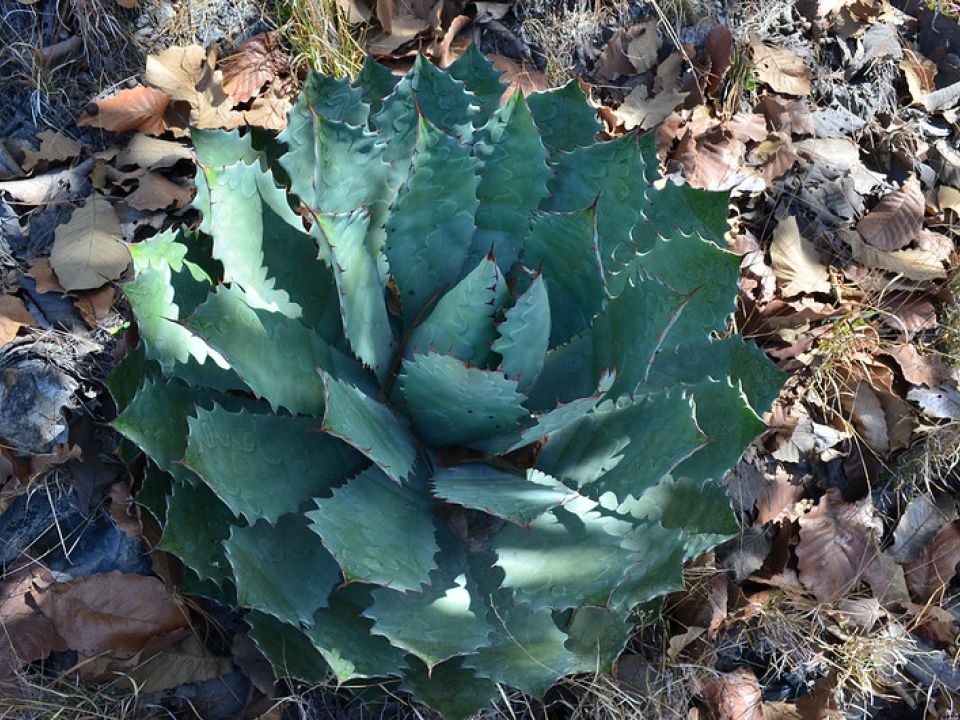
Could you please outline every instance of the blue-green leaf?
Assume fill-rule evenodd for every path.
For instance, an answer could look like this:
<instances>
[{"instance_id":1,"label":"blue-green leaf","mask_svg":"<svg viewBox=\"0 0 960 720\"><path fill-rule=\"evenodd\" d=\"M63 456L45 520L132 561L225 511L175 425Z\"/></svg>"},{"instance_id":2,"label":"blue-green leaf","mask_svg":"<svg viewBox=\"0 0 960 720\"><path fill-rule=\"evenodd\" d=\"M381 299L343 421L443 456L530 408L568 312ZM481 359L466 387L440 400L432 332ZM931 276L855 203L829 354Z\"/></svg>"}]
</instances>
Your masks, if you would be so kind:
<instances>
[{"instance_id":1,"label":"blue-green leaf","mask_svg":"<svg viewBox=\"0 0 960 720\"><path fill-rule=\"evenodd\" d=\"M283 515L275 527L262 520L246 528L234 527L224 545L236 581L239 604L269 613L281 620L295 624L312 622L315 610L327 605L327 597L341 581L340 569L337 563L325 549L316 535L310 531L303 516Z\"/></svg>"},{"instance_id":2,"label":"blue-green leaf","mask_svg":"<svg viewBox=\"0 0 960 720\"><path fill-rule=\"evenodd\" d=\"M483 366L490 354L490 346L496 335L493 316L503 303L507 293L506 283L499 271L497 264L491 256L486 256L470 273L439 300L425 320L415 330L407 343L407 357L411 357L414 352L424 353L432 351L442 354L450 354L473 365Z\"/></svg>"},{"instance_id":3,"label":"blue-green leaf","mask_svg":"<svg viewBox=\"0 0 960 720\"><path fill-rule=\"evenodd\" d=\"M577 80L572 80L565 85L559 88L531 94L527 100L544 143L551 153L570 151L582 146L593 145L597 134L602 128L595 109L590 106Z\"/></svg>"},{"instance_id":4,"label":"blue-green leaf","mask_svg":"<svg viewBox=\"0 0 960 720\"><path fill-rule=\"evenodd\" d=\"M482 250L491 249L502 271L506 273L517 259L530 222L530 216L547 194L547 180L552 175L546 163L547 155L522 94L517 93L501 107L480 132L474 147L475 154L482 161L481 178L477 191L480 202L476 215L475 247Z\"/></svg>"},{"instance_id":5,"label":"blue-green leaf","mask_svg":"<svg viewBox=\"0 0 960 720\"><path fill-rule=\"evenodd\" d=\"M519 390L524 391L534 384L542 368L549 341L551 325L551 308L543 275L538 273L527 289L517 300L513 307L506 311L504 321L496 328L499 335L491 348L503 358L501 366L506 376L517 379Z\"/></svg>"},{"instance_id":6,"label":"blue-green leaf","mask_svg":"<svg viewBox=\"0 0 960 720\"><path fill-rule=\"evenodd\" d=\"M523 260L526 266L539 269L545 279L550 306L550 346L554 347L563 343L589 326L594 317L602 310L606 297L606 287L603 269L598 252L596 237L596 210L590 208L579 212L542 214L534 217L530 230L524 241Z\"/></svg>"},{"instance_id":7,"label":"blue-green leaf","mask_svg":"<svg viewBox=\"0 0 960 720\"><path fill-rule=\"evenodd\" d=\"M546 512L577 496L577 493L548 475L534 469L528 470L522 475L498 469L486 464L473 463L440 469L434 474L433 481L436 495L450 502L497 516L522 526L526 526Z\"/></svg>"},{"instance_id":8,"label":"blue-green leaf","mask_svg":"<svg viewBox=\"0 0 960 720\"><path fill-rule=\"evenodd\" d=\"M398 483L410 475L416 460L416 448L414 439L407 428L388 406L374 399L353 385L337 380L325 373L321 373L327 396L327 405L322 424L323 431L341 439L368 457L388 476Z\"/></svg>"},{"instance_id":9,"label":"blue-green leaf","mask_svg":"<svg viewBox=\"0 0 960 720\"><path fill-rule=\"evenodd\" d=\"M399 195L387 218L385 250L391 272L397 283L405 324L409 327L428 303L460 280L465 273L464 263L471 251L475 213L478 205L477 194L479 160L470 156L468 149L421 119L415 154L409 178Z\"/></svg>"},{"instance_id":10,"label":"blue-green leaf","mask_svg":"<svg viewBox=\"0 0 960 720\"><path fill-rule=\"evenodd\" d=\"M507 88L500 80L501 72L495 69L493 65L479 50L476 45L472 44L446 69L450 76L463 82L468 90L475 98L479 111L474 119L474 125L479 126L486 122L500 106L500 100Z\"/></svg>"},{"instance_id":11,"label":"blue-green leaf","mask_svg":"<svg viewBox=\"0 0 960 720\"><path fill-rule=\"evenodd\" d=\"M429 573L435 567L434 556L438 550L429 500L410 489L394 482L378 469L370 467L333 492L331 497L316 500L318 509L305 513L312 523L311 529L318 534L341 567L348 582L359 580L394 588L403 591L418 591L423 584L429 583ZM402 538L402 548L394 544L397 538Z\"/></svg>"},{"instance_id":12,"label":"blue-green leaf","mask_svg":"<svg viewBox=\"0 0 960 720\"><path fill-rule=\"evenodd\" d=\"M412 422L420 438L433 447L443 447L465 444L513 430L519 426L519 420L526 412L521 404L524 398L517 390L517 383L497 371L490 371L468 366L455 357L428 353L403 362L399 380Z\"/></svg>"},{"instance_id":13,"label":"blue-green leaf","mask_svg":"<svg viewBox=\"0 0 960 720\"><path fill-rule=\"evenodd\" d=\"M325 492L361 467L362 458L336 439L318 433L318 424L314 419L242 412L233 413L216 404L211 412L198 408L195 418L188 418L190 431L185 461L237 515L241 515L251 524L262 518L274 524L283 513L296 513L304 502Z\"/></svg>"}]
</instances>

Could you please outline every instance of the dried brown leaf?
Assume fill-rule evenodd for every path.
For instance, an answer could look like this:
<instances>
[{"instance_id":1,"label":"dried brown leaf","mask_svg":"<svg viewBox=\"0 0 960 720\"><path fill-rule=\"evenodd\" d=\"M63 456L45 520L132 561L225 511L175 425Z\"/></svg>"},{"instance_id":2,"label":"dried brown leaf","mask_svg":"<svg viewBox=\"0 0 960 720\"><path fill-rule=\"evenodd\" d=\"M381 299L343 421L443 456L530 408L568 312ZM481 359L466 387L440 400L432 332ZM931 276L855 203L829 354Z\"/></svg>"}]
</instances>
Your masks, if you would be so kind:
<instances>
[{"instance_id":1,"label":"dried brown leaf","mask_svg":"<svg viewBox=\"0 0 960 720\"><path fill-rule=\"evenodd\" d=\"M548 89L549 85L544 74L536 70L529 70L525 64L520 64L502 55L487 54L487 58L491 61L495 69L502 73L500 81L509 85L501 97L501 104L518 91L522 92L524 95Z\"/></svg>"},{"instance_id":2,"label":"dried brown leaf","mask_svg":"<svg viewBox=\"0 0 960 720\"><path fill-rule=\"evenodd\" d=\"M727 673L718 673L705 682L698 695L705 704L705 718L709 720L762 720L764 716L761 690L755 674L749 668L741 667Z\"/></svg>"},{"instance_id":3,"label":"dried brown leaf","mask_svg":"<svg viewBox=\"0 0 960 720\"><path fill-rule=\"evenodd\" d=\"M771 259L774 272L783 284L781 291L784 298L805 293L830 293L831 287L829 273L825 265L820 261L815 248L812 243L801 237L795 217L791 216L779 222L774 231L771 247Z\"/></svg>"},{"instance_id":4,"label":"dried brown leaf","mask_svg":"<svg viewBox=\"0 0 960 720\"><path fill-rule=\"evenodd\" d=\"M72 460L82 460L83 453L79 445L70 445L62 444L54 447L50 453L44 453L33 455L30 460L30 473L32 477L39 477L44 475L57 466L62 465Z\"/></svg>"},{"instance_id":5,"label":"dried brown leaf","mask_svg":"<svg viewBox=\"0 0 960 720\"><path fill-rule=\"evenodd\" d=\"M620 106L614 112L627 131L638 127L644 130L648 130L663 121L676 107L682 103L688 93L683 93L675 91L664 91L652 98L647 97L648 92L646 86L640 85L633 89Z\"/></svg>"},{"instance_id":6,"label":"dried brown leaf","mask_svg":"<svg viewBox=\"0 0 960 720\"><path fill-rule=\"evenodd\" d=\"M0 347L14 339L21 327L27 327L37 324L36 319L21 300L14 295L0 295Z\"/></svg>"},{"instance_id":7,"label":"dried brown leaf","mask_svg":"<svg viewBox=\"0 0 960 720\"><path fill-rule=\"evenodd\" d=\"M932 542L925 547L917 559L904 565L907 584L915 600L920 603L925 603L941 595L956 574L957 565L960 560L960 527L956 522L952 522L937 533Z\"/></svg>"},{"instance_id":8,"label":"dried brown leaf","mask_svg":"<svg viewBox=\"0 0 960 720\"><path fill-rule=\"evenodd\" d=\"M857 229L864 241L873 247L887 252L901 249L910 243L922 230L924 207L924 198L917 177L911 176L901 188L884 196L874 209L867 213L857 224Z\"/></svg>"},{"instance_id":9,"label":"dried brown leaf","mask_svg":"<svg viewBox=\"0 0 960 720\"><path fill-rule=\"evenodd\" d=\"M140 506L133 500L126 482L120 481L110 486L110 499L109 512L115 526L121 531L134 538L140 538L143 534L143 528L140 517Z\"/></svg>"},{"instance_id":10,"label":"dried brown leaf","mask_svg":"<svg viewBox=\"0 0 960 720\"><path fill-rule=\"evenodd\" d=\"M133 165L147 169L167 168L172 166L181 160L194 160L194 154L191 149L179 143L150 137L143 134L135 134L117 157L117 166L121 167Z\"/></svg>"},{"instance_id":11,"label":"dried brown leaf","mask_svg":"<svg viewBox=\"0 0 960 720\"><path fill-rule=\"evenodd\" d=\"M127 204L134 208L141 210L160 210L172 207L182 208L192 200L192 193L190 189L174 183L159 173L153 172L147 172L140 176L137 189L125 199Z\"/></svg>"},{"instance_id":12,"label":"dried brown leaf","mask_svg":"<svg viewBox=\"0 0 960 720\"><path fill-rule=\"evenodd\" d=\"M877 453L885 454L891 450L891 443L887 428L887 424L882 405L876 392L865 381L857 383L852 399L849 403L849 412L854 426L863 442Z\"/></svg>"},{"instance_id":13,"label":"dried brown leaf","mask_svg":"<svg viewBox=\"0 0 960 720\"><path fill-rule=\"evenodd\" d=\"M77 297L75 305L85 322L92 328L112 314L113 305L116 295L116 289L111 285L106 285L100 289L80 291L76 293Z\"/></svg>"},{"instance_id":14,"label":"dried brown leaf","mask_svg":"<svg viewBox=\"0 0 960 720\"><path fill-rule=\"evenodd\" d=\"M94 194L81 208L76 209L68 222L57 227L50 259L50 264L63 287L69 291L98 288L111 281L118 279L131 262L130 251L120 239L122 235L119 220L111 204L103 197Z\"/></svg>"},{"instance_id":15,"label":"dried brown leaf","mask_svg":"<svg viewBox=\"0 0 960 720\"><path fill-rule=\"evenodd\" d=\"M800 518L800 540L796 548L800 581L822 602L834 602L856 587L864 570L872 563L877 555L877 547L872 527L868 523L871 518L872 508L869 499L853 503L844 502L838 489L831 487L811 511Z\"/></svg>"},{"instance_id":16,"label":"dried brown leaf","mask_svg":"<svg viewBox=\"0 0 960 720\"><path fill-rule=\"evenodd\" d=\"M164 132L167 128L164 116L171 99L169 95L161 90L152 87L139 86L122 90L115 96L89 104L77 122L80 127L88 126L101 128L118 133L130 130L137 130L148 135L158 135Z\"/></svg>"},{"instance_id":17,"label":"dried brown leaf","mask_svg":"<svg viewBox=\"0 0 960 720\"><path fill-rule=\"evenodd\" d=\"M23 169L28 172L32 172L40 163L63 162L77 157L83 152L83 144L57 131L51 130L44 130L38 134L41 144L38 150L28 149L24 150L24 156Z\"/></svg>"},{"instance_id":18,"label":"dried brown leaf","mask_svg":"<svg viewBox=\"0 0 960 720\"><path fill-rule=\"evenodd\" d=\"M733 37L726 25L718 24L709 31L704 40L704 48L707 52L710 62L710 67L704 91L709 95L716 94L724 77L731 66L733 54Z\"/></svg>"},{"instance_id":19,"label":"dried brown leaf","mask_svg":"<svg viewBox=\"0 0 960 720\"><path fill-rule=\"evenodd\" d=\"M44 615L51 619L57 631L67 642L71 648L85 654L107 653L118 656L133 655L142 649L152 637L190 626L187 611L165 587L162 581L154 577L115 572L92 575L67 583L56 583L37 596L37 603Z\"/></svg>"},{"instance_id":20,"label":"dried brown leaf","mask_svg":"<svg viewBox=\"0 0 960 720\"><path fill-rule=\"evenodd\" d=\"M937 202L938 206L941 211L948 210L952 211L956 216L960 217L960 190L947 185L943 185L938 188L937 195Z\"/></svg>"},{"instance_id":21,"label":"dried brown leaf","mask_svg":"<svg viewBox=\"0 0 960 720\"><path fill-rule=\"evenodd\" d=\"M166 92L172 100L188 103L190 107L189 124L202 129L227 127L236 114L232 112L233 101L222 88L222 74L214 69L216 58L212 48L210 54L197 45L184 46L173 46L158 54L147 56L145 78L146 82Z\"/></svg>"},{"instance_id":22,"label":"dried brown leaf","mask_svg":"<svg viewBox=\"0 0 960 720\"><path fill-rule=\"evenodd\" d=\"M889 356L896 362L906 380L913 385L925 385L929 387L935 387L950 377L950 369L939 354L935 352L925 355L921 355L914 344L908 343L901 343L884 348L882 354Z\"/></svg>"},{"instance_id":23,"label":"dried brown leaf","mask_svg":"<svg viewBox=\"0 0 960 720\"><path fill-rule=\"evenodd\" d=\"M45 658L52 652L68 650L68 644L57 632L52 622L28 603L27 596L33 588L34 577L42 577L42 582L50 582L52 578L47 571L38 570L34 571L25 571L7 577L0 584L0 617L2 621L2 631L0 635L0 680L6 679L24 664Z\"/></svg>"},{"instance_id":24,"label":"dried brown leaf","mask_svg":"<svg viewBox=\"0 0 960 720\"><path fill-rule=\"evenodd\" d=\"M636 24L616 31L607 43L596 62L595 67L595 73L598 79L612 81L621 76L633 75L636 71L634 65L630 60L628 48L631 42L649 31L645 24Z\"/></svg>"},{"instance_id":25,"label":"dried brown leaf","mask_svg":"<svg viewBox=\"0 0 960 720\"><path fill-rule=\"evenodd\" d=\"M368 52L375 57L388 57L402 46L410 42L422 33L430 29L431 25L429 18L417 16L408 12L399 12L393 16L390 25L392 30L379 34L368 40L367 47Z\"/></svg>"},{"instance_id":26,"label":"dried brown leaf","mask_svg":"<svg viewBox=\"0 0 960 720\"><path fill-rule=\"evenodd\" d=\"M281 47L279 32L269 31L254 35L239 46L236 53L225 60L221 66L223 77L223 90L238 103L245 102L257 95L264 86L287 67L287 58Z\"/></svg>"},{"instance_id":27,"label":"dried brown leaf","mask_svg":"<svg viewBox=\"0 0 960 720\"><path fill-rule=\"evenodd\" d=\"M960 419L960 390L950 382L945 382L933 388L913 387L907 394L907 399L919 404L925 414L933 418L946 419Z\"/></svg>"},{"instance_id":28,"label":"dried brown leaf","mask_svg":"<svg viewBox=\"0 0 960 720\"><path fill-rule=\"evenodd\" d=\"M39 293L44 293L55 292L61 294L66 294L67 292L60 283L51 266L48 258L40 258L30 262L26 275L34 279L36 283L36 288Z\"/></svg>"},{"instance_id":29,"label":"dried brown leaf","mask_svg":"<svg viewBox=\"0 0 960 720\"><path fill-rule=\"evenodd\" d=\"M758 79L778 92L796 96L809 95L811 90L809 69L801 57L789 50L764 43L755 34L750 41L754 62L754 71Z\"/></svg>"},{"instance_id":30,"label":"dried brown leaf","mask_svg":"<svg viewBox=\"0 0 960 720\"><path fill-rule=\"evenodd\" d=\"M627 44L626 54L636 73L641 74L652 68L656 63L659 46L656 21L650 21L641 25L643 31L631 38Z\"/></svg>"},{"instance_id":31,"label":"dried brown leaf","mask_svg":"<svg viewBox=\"0 0 960 720\"><path fill-rule=\"evenodd\" d=\"M862 241L858 233L851 232L844 234L844 238L851 246L853 258L866 267L875 270L883 270L900 275L910 280L922 282L945 278L947 274L941 261L934 255L927 251L917 248L887 252L871 247Z\"/></svg>"}]
</instances>

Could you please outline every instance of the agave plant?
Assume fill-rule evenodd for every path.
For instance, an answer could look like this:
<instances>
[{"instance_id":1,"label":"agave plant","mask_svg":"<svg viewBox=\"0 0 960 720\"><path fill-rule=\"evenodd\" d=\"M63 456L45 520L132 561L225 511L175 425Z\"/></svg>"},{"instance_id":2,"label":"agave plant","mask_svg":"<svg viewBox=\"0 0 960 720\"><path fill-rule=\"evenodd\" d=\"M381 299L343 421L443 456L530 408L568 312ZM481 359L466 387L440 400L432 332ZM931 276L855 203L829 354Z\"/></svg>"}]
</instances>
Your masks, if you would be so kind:
<instances>
[{"instance_id":1,"label":"agave plant","mask_svg":"<svg viewBox=\"0 0 960 720\"><path fill-rule=\"evenodd\" d=\"M629 637L631 609L681 585L681 565L737 530L720 479L758 432L782 378L757 348L726 332L737 289L738 259L718 247L726 228L727 197L657 181L655 156L648 138L596 139L600 126L578 85L504 100L498 73L472 48L445 72L421 58L402 80L370 62L355 83L312 74L281 135L256 150L249 134L197 132L199 233L159 235L134 247L136 278L126 286L142 340L110 381L120 412L114 425L148 455L151 470L140 497L162 521L164 547L184 560L187 590L210 593L247 607L252 636L283 677L388 681L455 718L485 706L500 682L537 696L562 675L608 668Z\"/></svg>"}]
</instances>

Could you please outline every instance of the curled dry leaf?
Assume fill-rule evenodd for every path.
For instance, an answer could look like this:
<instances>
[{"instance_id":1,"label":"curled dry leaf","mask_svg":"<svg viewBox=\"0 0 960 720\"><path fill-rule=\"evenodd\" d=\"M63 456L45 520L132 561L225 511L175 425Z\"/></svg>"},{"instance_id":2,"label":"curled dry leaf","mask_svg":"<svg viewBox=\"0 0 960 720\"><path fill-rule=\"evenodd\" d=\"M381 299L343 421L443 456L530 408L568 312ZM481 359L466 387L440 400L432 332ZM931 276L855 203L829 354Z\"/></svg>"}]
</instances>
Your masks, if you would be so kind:
<instances>
[{"instance_id":1,"label":"curled dry leaf","mask_svg":"<svg viewBox=\"0 0 960 720\"><path fill-rule=\"evenodd\" d=\"M773 269L778 279L784 283L781 292L786 297L807 293L829 293L832 289L828 270L820 261L815 248L812 243L801 237L795 217L791 216L779 222L774 231L771 247L771 258Z\"/></svg>"},{"instance_id":2,"label":"curled dry leaf","mask_svg":"<svg viewBox=\"0 0 960 720\"><path fill-rule=\"evenodd\" d=\"M635 64L631 61L629 47L632 42L648 32L648 26L644 24L636 24L616 31L610 39L597 60L595 67L595 75L602 80L612 81L621 76L636 74ZM656 36L655 24L652 35Z\"/></svg>"},{"instance_id":3,"label":"curled dry leaf","mask_svg":"<svg viewBox=\"0 0 960 720\"><path fill-rule=\"evenodd\" d=\"M709 31L704 40L704 47L709 57L710 67L704 91L709 95L716 94L724 77L731 66L733 54L733 37L726 25L718 24Z\"/></svg>"},{"instance_id":4,"label":"curled dry leaf","mask_svg":"<svg viewBox=\"0 0 960 720\"><path fill-rule=\"evenodd\" d=\"M41 144L38 150L28 149L24 150L24 156L23 169L28 172L32 172L40 163L61 162L78 157L83 152L83 144L59 132L52 130L44 130L38 134Z\"/></svg>"},{"instance_id":5,"label":"curled dry leaf","mask_svg":"<svg viewBox=\"0 0 960 720\"><path fill-rule=\"evenodd\" d=\"M37 603L44 615L52 621L57 631L67 642L69 647L87 655L103 653L119 656L132 655L140 650L155 636L189 626L188 613L158 578L140 575L125 574L115 571L110 573L92 575L67 583L53 584L37 597Z\"/></svg>"},{"instance_id":6,"label":"curled dry leaf","mask_svg":"<svg viewBox=\"0 0 960 720\"><path fill-rule=\"evenodd\" d=\"M935 78L937 70L936 64L912 49L904 49L904 56L899 65L904 72L910 94L915 105L923 105L925 96L932 92L935 88Z\"/></svg>"},{"instance_id":7,"label":"curled dry leaf","mask_svg":"<svg viewBox=\"0 0 960 720\"><path fill-rule=\"evenodd\" d=\"M2 623L0 634L0 681L7 679L24 664L45 658L52 652L68 650L68 644L57 632L53 622L38 611L26 599L33 587L34 578L40 576L43 582L49 582L53 579L46 571L38 570L36 572L26 571L9 576L0 583L0 616Z\"/></svg>"},{"instance_id":8,"label":"curled dry leaf","mask_svg":"<svg viewBox=\"0 0 960 720\"><path fill-rule=\"evenodd\" d=\"M549 85L544 74L536 70L529 70L524 63L519 64L511 59L501 55L487 54L488 58L496 69L502 73L500 81L509 85L501 97L501 104L519 90L525 95L535 92L548 90Z\"/></svg>"},{"instance_id":9,"label":"curled dry leaf","mask_svg":"<svg viewBox=\"0 0 960 720\"><path fill-rule=\"evenodd\" d=\"M873 247L887 252L901 249L911 242L922 230L924 207L924 199L920 184L915 176L911 176L900 189L893 191L882 198L878 205L859 221L857 229L864 241Z\"/></svg>"},{"instance_id":10,"label":"curled dry leaf","mask_svg":"<svg viewBox=\"0 0 960 720\"><path fill-rule=\"evenodd\" d=\"M664 91L651 98L647 97L648 93L646 86L640 85L633 89L615 113L617 117L627 131L638 127L643 130L647 130L659 124L685 99L688 93L672 90Z\"/></svg>"},{"instance_id":11,"label":"curled dry leaf","mask_svg":"<svg viewBox=\"0 0 960 720\"><path fill-rule=\"evenodd\" d=\"M931 389L916 387L908 391L907 399L918 403L925 414L931 417L941 419L960 419L960 390L954 385L950 383L943 383Z\"/></svg>"},{"instance_id":12,"label":"curled dry leaf","mask_svg":"<svg viewBox=\"0 0 960 720\"><path fill-rule=\"evenodd\" d=\"M61 294L67 294L66 289L61 285L59 280L53 271L48 258L39 258L30 262L26 275L32 278L36 283L37 292L42 293L48 293L53 292Z\"/></svg>"},{"instance_id":13,"label":"curled dry leaf","mask_svg":"<svg viewBox=\"0 0 960 720\"><path fill-rule=\"evenodd\" d=\"M868 522L872 519L872 508L869 498L855 503L844 502L838 489L832 487L810 511L800 518L800 539L796 549L800 581L822 602L833 602L856 587L864 570L873 562L878 552L873 529Z\"/></svg>"},{"instance_id":14,"label":"curled dry leaf","mask_svg":"<svg viewBox=\"0 0 960 720\"><path fill-rule=\"evenodd\" d=\"M868 384L862 381L857 383L856 389L852 399L849 403L849 411L854 426L863 442L877 453L886 454L891 450L891 443L887 428L887 424L882 405L878 396Z\"/></svg>"},{"instance_id":15,"label":"curled dry leaf","mask_svg":"<svg viewBox=\"0 0 960 720\"><path fill-rule=\"evenodd\" d=\"M956 503L950 495L943 494L934 499L922 494L914 498L907 504L894 532L894 541L890 553L898 563L909 563L915 561L927 550L938 533L947 525L958 519L958 511Z\"/></svg>"},{"instance_id":16,"label":"curled dry leaf","mask_svg":"<svg viewBox=\"0 0 960 720\"><path fill-rule=\"evenodd\" d=\"M871 247L862 241L858 233L849 232L842 235L851 246L853 258L869 269L882 270L900 275L910 280L922 282L945 278L947 274L941 261L930 252L919 248L907 249L887 252Z\"/></svg>"},{"instance_id":17,"label":"curled dry leaf","mask_svg":"<svg viewBox=\"0 0 960 720\"><path fill-rule=\"evenodd\" d=\"M152 87L139 86L122 90L115 96L89 104L77 122L80 127L88 126L100 128L119 133L129 130L137 130L148 135L159 135L167 129L164 114L170 102L170 96L161 90Z\"/></svg>"},{"instance_id":18,"label":"curled dry leaf","mask_svg":"<svg viewBox=\"0 0 960 720\"><path fill-rule=\"evenodd\" d=\"M957 565L960 560L960 528L956 522L952 522L937 533L932 542L926 546L915 560L905 565L906 582L916 602L925 603L941 595L956 574Z\"/></svg>"},{"instance_id":19,"label":"curled dry leaf","mask_svg":"<svg viewBox=\"0 0 960 720\"><path fill-rule=\"evenodd\" d=\"M170 167L182 160L194 160L194 154L191 149L177 142L158 139L142 134L135 134L117 157L117 167L123 167L132 165L147 169L153 169Z\"/></svg>"},{"instance_id":20,"label":"curled dry leaf","mask_svg":"<svg viewBox=\"0 0 960 720\"><path fill-rule=\"evenodd\" d=\"M754 64L754 72L759 80L778 92L796 96L809 95L811 90L809 69L801 57L792 51L762 42L757 35L752 35L750 41Z\"/></svg>"},{"instance_id":21,"label":"curled dry leaf","mask_svg":"<svg viewBox=\"0 0 960 720\"><path fill-rule=\"evenodd\" d=\"M15 338L20 327L36 325L36 319L21 300L14 295L0 295L0 347Z\"/></svg>"},{"instance_id":22,"label":"curled dry leaf","mask_svg":"<svg viewBox=\"0 0 960 720\"><path fill-rule=\"evenodd\" d=\"M81 207L75 210L69 221L56 228L50 263L62 286L68 291L98 288L111 281L118 279L131 262L130 251L120 239L121 230L118 218L111 204L101 196L95 194Z\"/></svg>"},{"instance_id":23,"label":"curled dry leaf","mask_svg":"<svg viewBox=\"0 0 960 720\"><path fill-rule=\"evenodd\" d=\"M281 47L279 33L275 31L267 31L253 36L239 46L236 53L225 60L221 65L223 76L223 89L238 103L245 102L257 95L264 86L286 68L287 58Z\"/></svg>"},{"instance_id":24,"label":"curled dry leaf","mask_svg":"<svg viewBox=\"0 0 960 720\"><path fill-rule=\"evenodd\" d=\"M764 714L761 689L754 673L749 668L741 667L727 673L718 673L705 682L697 695L707 706L707 717L725 720L763 720Z\"/></svg>"},{"instance_id":25,"label":"curled dry leaf","mask_svg":"<svg viewBox=\"0 0 960 720\"><path fill-rule=\"evenodd\" d=\"M141 210L159 210L171 207L182 208L192 200L192 194L190 190L171 181L159 173L153 172L148 172L138 177L138 188L125 199L127 204L134 208Z\"/></svg>"},{"instance_id":26,"label":"curled dry leaf","mask_svg":"<svg viewBox=\"0 0 960 720\"><path fill-rule=\"evenodd\" d=\"M111 285L106 285L101 288L93 290L78 291L75 305L85 322L92 328L99 322L110 316L116 294L115 288Z\"/></svg>"},{"instance_id":27,"label":"curled dry leaf","mask_svg":"<svg viewBox=\"0 0 960 720\"><path fill-rule=\"evenodd\" d=\"M939 354L935 352L925 355L921 355L913 343L902 343L885 348L881 354L887 355L896 362L906 380L913 385L924 385L930 387L934 387L945 381L950 375L950 369Z\"/></svg>"},{"instance_id":28,"label":"curled dry leaf","mask_svg":"<svg viewBox=\"0 0 960 720\"><path fill-rule=\"evenodd\" d=\"M221 73L214 68L216 58L212 49L209 54L197 45L171 47L159 54L147 56L145 78L146 82L166 92L172 100L188 103L190 107L189 124L202 129L226 127L234 116L232 112L233 100L223 91Z\"/></svg>"}]
</instances>

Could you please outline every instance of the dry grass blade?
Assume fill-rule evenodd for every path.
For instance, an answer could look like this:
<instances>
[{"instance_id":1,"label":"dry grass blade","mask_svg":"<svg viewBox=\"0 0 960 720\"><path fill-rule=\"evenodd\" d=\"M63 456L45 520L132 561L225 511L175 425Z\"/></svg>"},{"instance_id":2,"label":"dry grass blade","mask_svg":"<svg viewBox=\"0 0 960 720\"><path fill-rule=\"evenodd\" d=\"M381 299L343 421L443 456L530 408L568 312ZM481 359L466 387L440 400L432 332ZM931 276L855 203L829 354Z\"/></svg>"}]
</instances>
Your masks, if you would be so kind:
<instances>
[{"instance_id":1,"label":"dry grass blade","mask_svg":"<svg viewBox=\"0 0 960 720\"><path fill-rule=\"evenodd\" d=\"M340 78L344 77L353 78L359 71L366 55L364 44L364 30L356 21L370 14L365 7L361 13L355 7L359 2L344 4L335 0L284 0L277 4L280 23L278 31L288 42L293 52L292 68L294 72L306 67Z\"/></svg>"}]
</instances>

